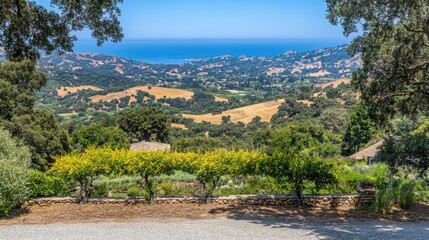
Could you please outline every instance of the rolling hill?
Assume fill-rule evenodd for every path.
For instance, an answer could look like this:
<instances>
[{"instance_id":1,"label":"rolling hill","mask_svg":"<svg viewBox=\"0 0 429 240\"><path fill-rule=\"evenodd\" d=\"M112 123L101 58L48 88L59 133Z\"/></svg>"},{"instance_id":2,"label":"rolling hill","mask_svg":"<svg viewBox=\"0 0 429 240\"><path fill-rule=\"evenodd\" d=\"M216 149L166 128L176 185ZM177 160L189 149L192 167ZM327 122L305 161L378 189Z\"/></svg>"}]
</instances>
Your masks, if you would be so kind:
<instances>
[{"instance_id":1,"label":"rolling hill","mask_svg":"<svg viewBox=\"0 0 429 240\"><path fill-rule=\"evenodd\" d=\"M88 85L86 86L68 87L63 87L57 88L57 92L58 96L63 97L68 95L72 93L75 93L79 91L85 90L102 91L103 89L93 86Z\"/></svg>"},{"instance_id":2,"label":"rolling hill","mask_svg":"<svg viewBox=\"0 0 429 240\"><path fill-rule=\"evenodd\" d=\"M154 87L144 86L139 86L137 87L130 88L123 91L109 93L105 95L97 95L90 97L91 101L96 103L102 101L110 102L112 100L116 99L118 100L126 96L130 96L131 98L130 102L136 102L136 97L138 90L143 91L155 96L157 99L165 97L168 98L184 98L187 100L191 99L194 94L194 92L186 90L174 88L168 88L160 87L152 86ZM224 101L226 102L229 100L224 98L216 97L215 100L220 102Z\"/></svg>"},{"instance_id":3,"label":"rolling hill","mask_svg":"<svg viewBox=\"0 0 429 240\"><path fill-rule=\"evenodd\" d=\"M340 84L344 83L345 84L349 84L351 83L351 79L347 78L344 78L340 79L326 83L320 84L316 84L315 86L316 88L320 88L324 89L330 86L334 87L332 88L337 88Z\"/></svg>"},{"instance_id":4,"label":"rolling hill","mask_svg":"<svg viewBox=\"0 0 429 240\"><path fill-rule=\"evenodd\" d=\"M222 124L222 116L231 116L231 122L237 123L241 121L246 124L252 121L253 118L257 116L261 117L261 121L265 122L269 122L274 114L278 112L278 107L284 102L283 98L278 100L275 100L256 104L229 110L223 112L219 114L211 114L213 113L200 115L185 114L181 115L185 118L189 118L193 119L196 123L201 123L204 121L209 122L213 124Z\"/></svg>"}]
</instances>

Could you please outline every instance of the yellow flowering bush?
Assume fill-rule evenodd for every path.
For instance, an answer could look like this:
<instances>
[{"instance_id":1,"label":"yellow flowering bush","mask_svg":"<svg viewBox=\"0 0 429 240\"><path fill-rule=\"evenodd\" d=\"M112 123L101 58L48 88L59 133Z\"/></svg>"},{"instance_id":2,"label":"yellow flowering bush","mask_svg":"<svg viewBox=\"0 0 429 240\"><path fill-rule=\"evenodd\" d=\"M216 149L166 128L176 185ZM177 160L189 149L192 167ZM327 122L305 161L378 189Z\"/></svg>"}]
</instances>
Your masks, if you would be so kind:
<instances>
[{"instance_id":1,"label":"yellow flowering bush","mask_svg":"<svg viewBox=\"0 0 429 240\"><path fill-rule=\"evenodd\" d=\"M217 186L221 177L227 175L235 176L259 174L259 167L261 162L265 161L267 155L256 152L219 150L202 153L192 153L194 152L183 153L163 151L144 151L136 152L123 149L97 148L92 147L81 153L74 153L57 158L55 163L50 171L56 172L65 176L79 183L81 191L80 190L81 201L86 202L92 191L94 179L102 175L106 176L115 175L137 175L141 176L145 187L150 196L150 201L154 201L153 179L158 176L172 173L176 170L181 170L191 174L195 174L198 180L202 183L206 198L209 199Z\"/></svg>"}]
</instances>

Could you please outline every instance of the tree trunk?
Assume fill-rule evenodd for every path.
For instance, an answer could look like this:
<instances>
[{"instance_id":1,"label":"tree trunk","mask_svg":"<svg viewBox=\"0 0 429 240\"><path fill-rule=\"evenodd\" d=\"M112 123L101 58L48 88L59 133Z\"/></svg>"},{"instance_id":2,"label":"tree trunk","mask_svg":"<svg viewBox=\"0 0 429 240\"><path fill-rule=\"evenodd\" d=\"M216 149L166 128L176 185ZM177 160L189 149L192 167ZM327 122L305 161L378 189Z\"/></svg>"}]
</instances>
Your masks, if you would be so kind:
<instances>
[{"instance_id":1,"label":"tree trunk","mask_svg":"<svg viewBox=\"0 0 429 240\"><path fill-rule=\"evenodd\" d=\"M203 196L206 196L207 189L206 184L205 182L201 181L202 187L203 188L202 191Z\"/></svg>"},{"instance_id":2,"label":"tree trunk","mask_svg":"<svg viewBox=\"0 0 429 240\"><path fill-rule=\"evenodd\" d=\"M155 203L155 199L154 195L152 182L150 181L149 176L150 175L146 174L144 176L145 184L149 194L150 198L150 204L151 204Z\"/></svg>"},{"instance_id":3,"label":"tree trunk","mask_svg":"<svg viewBox=\"0 0 429 240\"><path fill-rule=\"evenodd\" d=\"M93 179L89 177L85 177L85 179L80 184L80 203L82 204L86 204L88 201L89 196L90 198L91 192L94 188L93 183Z\"/></svg>"},{"instance_id":4,"label":"tree trunk","mask_svg":"<svg viewBox=\"0 0 429 240\"><path fill-rule=\"evenodd\" d=\"M300 181L295 181L295 191L298 201L298 206L301 207L302 199L302 185Z\"/></svg>"},{"instance_id":5,"label":"tree trunk","mask_svg":"<svg viewBox=\"0 0 429 240\"><path fill-rule=\"evenodd\" d=\"M213 179L212 183L212 187L210 187L207 189L206 200L206 204L211 204L211 200L213 193L217 186L220 179L220 177L215 177L217 178Z\"/></svg>"}]
</instances>

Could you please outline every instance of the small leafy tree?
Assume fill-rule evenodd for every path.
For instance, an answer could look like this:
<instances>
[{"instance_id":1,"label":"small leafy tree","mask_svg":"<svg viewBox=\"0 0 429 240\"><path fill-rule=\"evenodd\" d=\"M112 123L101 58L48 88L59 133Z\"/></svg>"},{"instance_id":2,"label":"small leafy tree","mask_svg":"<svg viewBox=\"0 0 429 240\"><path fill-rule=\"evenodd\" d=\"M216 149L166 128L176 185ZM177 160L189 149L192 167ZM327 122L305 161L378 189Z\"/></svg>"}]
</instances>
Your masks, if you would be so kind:
<instances>
[{"instance_id":1,"label":"small leafy tree","mask_svg":"<svg viewBox=\"0 0 429 240\"><path fill-rule=\"evenodd\" d=\"M265 154L254 152L249 152L242 150L236 151L217 150L213 151L210 151L203 154L191 155L193 154L187 156L189 162L186 164L188 172L196 175L197 179L202 183L207 204L209 203L215 189L219 186L219 182L222 176L229 175L235 176L240 175L252 175L259 171L260 162L265 158Z\"/></svg>"},{"instance_id":2,"label":"small leafy tree","mask_svg":"<svg viewBox=\"0 0 429 240\"><path fill-rule=\"evenodd\" d=\"M0 129L0 205L0 216L3 216L7 215L11 208L27 197L27 188L26 183L28 176L28 172L31 160L28 148L19 144L12 140L10 135L7 131Z\"/></svg>"},{"instance_id":3,"label":"small leafy tree","mask_svg":"<svg viewBox=\"0 0 429 240\"><path fill-rule=\"evenodd\" d=\"M173 172L174 168L173 162L167 157L168 152L164 151L142 151L138 152L130 152L129 157L126 164L127 173L132 174L137 174L141 176L144 182L144 186L149 194L149 198L151 203L153 203L155 198L154 185L153 177L159 176L165 174L170 174Z\"/></svg>"},{"instance_id":4,"label":"small leafy tree","mask_svg":"<svg viewBox=\"0 0 429 240\"><path fill-rule=\"evenodd\" d=\"M210 203L210 199L212 196L213 192L217 187L222 176L230 174L230 167L232 163L232 155L228 151L224 150L218 150L216 151L207 152L199 156L195 173L198 180L202 183L207 203Z\"/></svg>"},{"instance_id":5,"label":"small leafy tree","mask_svg":"<svg viewBox=\"0 0 429 240\"><path fill-rule=\"evenodd\" d=\"M331 171L332 165L323 161L322 160L307 153L303 153L299 154L295 153L286 153L277 151L264 163L264 170L265 174L272 177L280 183L286 181L292 183L293 191L300 200L304 189L304 182L313 182L317 191L321 189L328 184L335 183L335 176Z\"/></svg>"},{"instance_id":6,"label":"small leafy tree","mask_svg":"<svg viewBox=\"0 0 429 240\"><path fill-rule=\"evenodd\" d=\"M268 176L270 176L280 183L285 182L290 182L297 197L301 198L305 182L309 182L314 183L317 192L327 184L335 182L335 177L331 170L333 166L328 163L323 161L319 156L325 156L333 154L331 150L332 143L327 138L321 127L317 126L307 126L303 125L292 125L273 134L268 150L269 158L263 164L262 170Z\"/></svg>"},{"instance_id":7,"label":"small leafy tree","mask_svg":"<svg viewBox=\"0 0 429 240\"><path fill-rule=\"evenodd\" d=\"M124 158L127 157L128 150L120 149L116 150L108 148L96 148L92 147L81 153L75 153L59 157L57 159L50 171L59 173L80 184L80 197L81 203L86 203L91 195L91 192L94 188L93 181L101 175L123 174L124 170Z\"/></svg>"}]
</instances>

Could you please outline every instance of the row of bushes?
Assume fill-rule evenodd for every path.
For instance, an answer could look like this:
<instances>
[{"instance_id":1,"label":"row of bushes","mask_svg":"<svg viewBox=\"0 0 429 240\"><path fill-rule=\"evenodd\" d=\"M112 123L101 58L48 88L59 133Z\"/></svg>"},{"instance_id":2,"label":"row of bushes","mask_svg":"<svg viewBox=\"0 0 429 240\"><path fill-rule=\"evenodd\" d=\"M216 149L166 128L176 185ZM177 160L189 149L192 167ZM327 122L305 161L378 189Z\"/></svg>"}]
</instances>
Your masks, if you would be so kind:
<instances>
[{"instance_id":1,"label":"row of bushes","mask_svg":"<svg viewBox=\"0 0 429 240\"><path fill-rule=\"evenodd\" d=\"M178 170L195 175L197 180L202 184L204 196L209 200L220 181L222 176L270 176L278 182L290 182L297 197L301 197L305 182L312 182L317 191L336 181L333 171L333 164L310 154L285 154L277 153L271 156L258 152L217 150L203 153L196 153L190 152L184 153L161 151L143 152L136 152L123 149L97 148L89 148L85 152L66 155L58 158L49 172L60 174L80 184L80 193L81 201L85 203L94 188L94 180L101 176L120 176L125 175L141 177L145 189L153 201L155 195L154 188L154 178L163 175L168 175Z\"/></svg>"},{"instance_id":2,"label":"row of bushes","mask_svg":"<svg viewBox=\"0 0 429 240\"><path fill-rule=\"evenodd\" d=\"M229 151L220 150L203 154L193 153L158 152L131 152L127 150L99 149L92 148L85 152L60 157L54 167L47 173L34 170L30 170L25 187L20 189L23 194L30 198L57 196L68 196L76 194L75 187L77 182L81 185L83 201L90 196L103 197L108 196L109 191L116 190L116 197L132 197L143 196L150 200L155 196L167 196L202 195L208 197L214 194L219 195L242 194L280 194L301 191L305 193L354 193L360 182L370 181L377 185L378 193L373 209L378 212L387 212L393 207L407 208L414 199L414 188L418 191L417 200L427 200L428 188L408 175L408 181L399 175L392 176L389 172L388 166L384 164L367 165L363 163L353 163L343 160L324 160L304 155L300 158L288 155L278 155L268 156L259 152ZM7 206L2 203L2 209L7 211L12 205Z\"/></svg>"},{"instance_id":3,"label":"row of bushes","mask_svg":"<svg viewBox=\"0 0 429 240\"><path fill-rule=\"evenodd\" d=\"M376 200L371 210L378 212L388 212L392 207L407 208L413 200L427 201L428 188L412 177L407 180L398 175L391 176L387 165L381 164L367 165L363 163L351 163L347 161L328 161L332 166L331 171L334 175L335 182L326 185L325 189L321 189L320 193L328 194L337 193L355 193L357 185L362 182L372 182L376 184L378 189ZM218 195L255 194L281 194L290 193L293 188L293 183L286 181L277 181L272 176L254 175L223 175L218 182L218 188L212 193ZM107 197L111 193L113 197L145 197L149 202L151 198L147 188L141 189L143 180L141 176L116 175L95 177L90 195L94 197ZM154 196L201 196L202 192L201 184L194 181L197 179L195 175L176 170L172 175L150 176L152 182L151 186ZM29 198L56 196L66 196L76 194L75 188L71 188L72 182L54 173L43 173L32 169L27 183ZM303 192L309 194L320 192L314 182L304 181ZM418 195L414 195L414 189L418 190Z\"/></svg>"}]
</instances>

